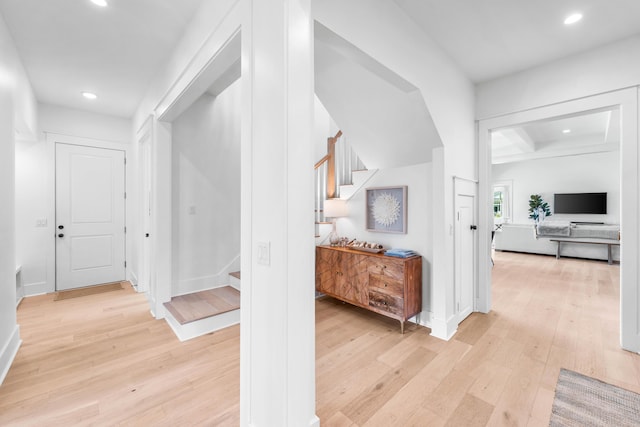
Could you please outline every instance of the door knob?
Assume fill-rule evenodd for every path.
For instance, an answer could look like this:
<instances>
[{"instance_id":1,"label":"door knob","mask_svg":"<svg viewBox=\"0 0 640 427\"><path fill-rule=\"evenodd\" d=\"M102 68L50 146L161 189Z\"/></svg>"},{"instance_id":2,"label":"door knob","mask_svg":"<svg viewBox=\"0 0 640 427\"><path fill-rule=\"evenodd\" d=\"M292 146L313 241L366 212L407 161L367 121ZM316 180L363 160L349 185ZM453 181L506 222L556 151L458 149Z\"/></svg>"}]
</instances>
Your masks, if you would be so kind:
<instances>
[{"instance_id":1,"label":"door knob","mask_svg":"<svg viewBox=\"0 0 640 427\"><path fill-rule=\"evenodd\" d=\"M470 229L472 230L476 230L477 228L477 226L475 225L470 225Z\"/></svg>"},{"instance_id":2,"label":"door knob","mask_svg":"<svg viewBox=\"0 0 640 427\"><path fill-rule=\"evenodd\" d=\"M58 228L59 229L61 230L65 228L64 227L63 225L59 225Z\"/></svg>"},{"instance_id":3,"label":"door knob","mask_svg":"<svg viewBox=\"0 0 640 427\"><path fill-rule=\"evenodd\" d=\"M149 233L145 233L145 237L149 238L147 237L149 237Z\"/></svg>"},{"instance_id":4,"label":"door knob","mask_svg":"<svg viewBox=\"0 0 640 427\"><path fill-rule=\"evenodd\" d=\"M61 233L59 234L58 235L59 239L60 238L64 237L64 235L65 234Z\"/></svg>"}]
</instances>

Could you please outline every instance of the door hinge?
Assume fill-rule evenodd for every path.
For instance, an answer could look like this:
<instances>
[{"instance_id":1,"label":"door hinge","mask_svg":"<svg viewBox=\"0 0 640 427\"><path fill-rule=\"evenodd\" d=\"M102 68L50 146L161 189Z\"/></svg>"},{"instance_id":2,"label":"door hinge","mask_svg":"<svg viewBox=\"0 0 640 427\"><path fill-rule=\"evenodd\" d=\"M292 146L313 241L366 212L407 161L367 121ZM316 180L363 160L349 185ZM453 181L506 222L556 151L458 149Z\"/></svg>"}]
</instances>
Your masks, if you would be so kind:
<instances>
[{"instance_id":1,"label":"door hinge","mask_svg":"<svg viewBox=\"0 0 640 427\"><path fill-rule=\"evenodd\" d=\"M127 264L126 260L125 262L124 260L124 266L126 269Z\"/></svg>"},{"instance_id":2,"label":"door hinge","mask_svg":"<svg viewBox=\"0 0 640 427\"><path fill-rule=\"evenodd\" d=\"M126 166L127 163L126 156L124 159L124 163Z\"/></svg>"},{"instance_id":3,"label":"door hinge","mask_svg":"<svg viewBox=\"0 0 640 427\"><path fill-rule=\"evenodd\" d=\"M124 232L126 235L127 230L126 225L124 228Z\"/></svg>"},{"instance_id":4,"label":"door hinge","mask_svg":"<svg viewBox=\"0 0 640 427\"><path fill-rule=\"evenodd\" d=\"M125 191L124 195L124 199L128 198L127 197L127 193Z\"/></svg>"}]
</instances>

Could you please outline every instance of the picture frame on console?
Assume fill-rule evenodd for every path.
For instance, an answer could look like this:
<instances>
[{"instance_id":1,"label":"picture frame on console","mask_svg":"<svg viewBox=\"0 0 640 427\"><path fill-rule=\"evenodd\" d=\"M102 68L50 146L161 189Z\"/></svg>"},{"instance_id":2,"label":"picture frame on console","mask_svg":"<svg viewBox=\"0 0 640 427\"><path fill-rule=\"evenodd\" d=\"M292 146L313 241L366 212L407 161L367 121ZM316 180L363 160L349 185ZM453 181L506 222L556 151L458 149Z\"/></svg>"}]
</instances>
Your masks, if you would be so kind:
<instances>
[{"instance_id":1,"label":"picture frame on console","mask_svg":"<svg viewBox=\"0 0 640 427\"><path fill-rule=\"evenodd\" d=\"M366 189L366 230L375 232L407 234L407 186L395 186L393 187L378 187Z\"/></svg>"}]
</instances>

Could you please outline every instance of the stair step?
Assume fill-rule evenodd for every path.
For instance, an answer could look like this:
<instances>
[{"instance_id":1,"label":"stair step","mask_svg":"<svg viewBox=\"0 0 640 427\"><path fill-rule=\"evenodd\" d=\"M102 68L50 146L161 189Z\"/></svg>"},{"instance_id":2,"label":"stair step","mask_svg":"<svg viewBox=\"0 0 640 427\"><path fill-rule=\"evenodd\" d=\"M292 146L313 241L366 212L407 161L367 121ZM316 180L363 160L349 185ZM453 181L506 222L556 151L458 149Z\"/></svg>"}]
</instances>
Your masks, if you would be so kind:
<instances>
[{"instance_id":1,"label":"stair step","mask_svg":"<svg viewBox=\"0 0 640 427\"><path fill-rule=\"evenodd\" d=\"M241 275L240 271L236 271L238 272L233 272L229 273L229 275L238 279L239 280L241 279Z\"/></svg>"},{"instance_id":2,"label":"stair step","mask_svg":"<svg viewBox=\"0 0 640 427\"><path fill-rule=\"evenodd\" d=\"M164 303L165 307L181 325L217 315L240 308L240 292L230 286L225 286L219 288L173 297L170 302Z\"/></svg>"},{"instance_id":3,"label":"stair step","mask_svg":"<svg viewBox=\"0 0 640 427\"><path fill-rule=\"evenodd\" d=\"M175 297L164 305L167 311L165 319L180 341L184 341L217 331L240 323L240 292L229 285L218 288Z\"/></svg>"}]
</instances>

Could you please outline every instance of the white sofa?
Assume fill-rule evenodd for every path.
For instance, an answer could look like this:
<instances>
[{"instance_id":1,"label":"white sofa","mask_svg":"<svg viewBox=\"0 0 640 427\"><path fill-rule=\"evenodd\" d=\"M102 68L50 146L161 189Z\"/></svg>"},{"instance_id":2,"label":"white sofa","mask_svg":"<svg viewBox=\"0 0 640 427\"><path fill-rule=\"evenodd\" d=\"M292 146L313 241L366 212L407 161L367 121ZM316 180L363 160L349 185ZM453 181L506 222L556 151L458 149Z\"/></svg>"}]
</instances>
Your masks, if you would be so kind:
<instances>
[{"instance_id":1,"label":"white sofa","mask_svg":"<svg viewBox=\"0 0 640 427\"><path fill-rule=\"evenodd\" d=\"M533 223L521 224L505 223L495 232L494 241L494 246L496 250L552 255L556 255L557 243L550 241L551 236L536 236L536 230ZM593 245L562 243L562 256L591 259L607 260L607 245ZM571 237L591 238L589 237L604 238L617 235L620 226L611 224L605 225L579 225L572 225ZM613 247L613 259L619 261L620 257L619 247Z\"/></svg>"}]
</instances>

